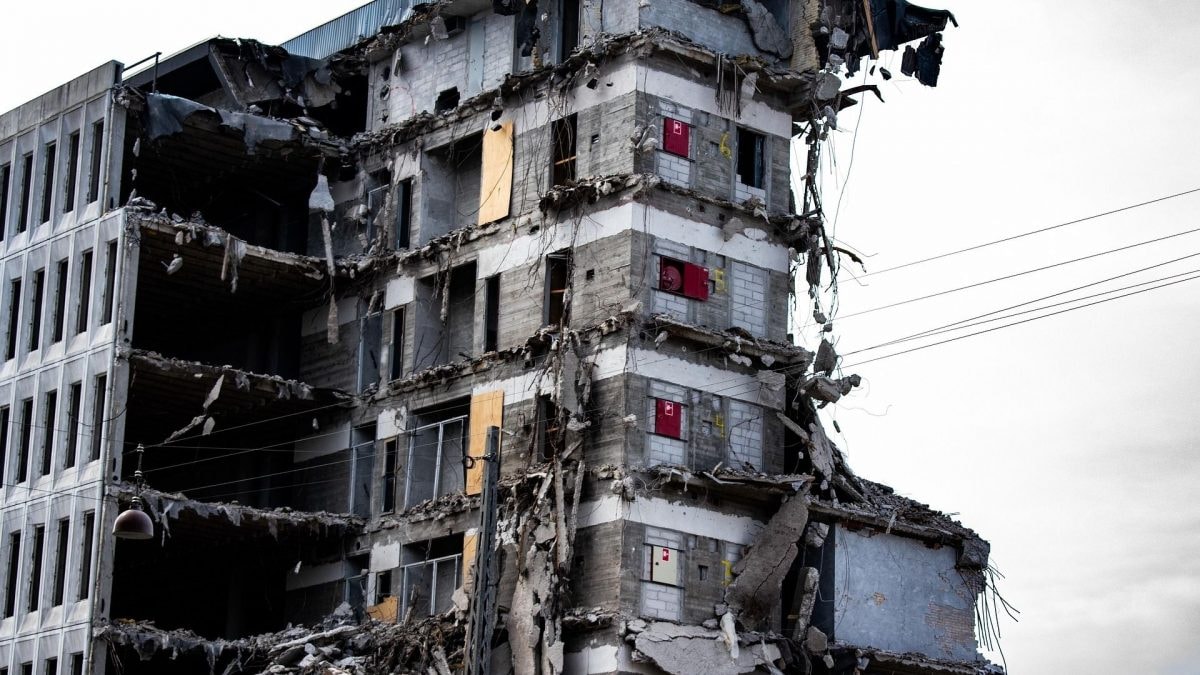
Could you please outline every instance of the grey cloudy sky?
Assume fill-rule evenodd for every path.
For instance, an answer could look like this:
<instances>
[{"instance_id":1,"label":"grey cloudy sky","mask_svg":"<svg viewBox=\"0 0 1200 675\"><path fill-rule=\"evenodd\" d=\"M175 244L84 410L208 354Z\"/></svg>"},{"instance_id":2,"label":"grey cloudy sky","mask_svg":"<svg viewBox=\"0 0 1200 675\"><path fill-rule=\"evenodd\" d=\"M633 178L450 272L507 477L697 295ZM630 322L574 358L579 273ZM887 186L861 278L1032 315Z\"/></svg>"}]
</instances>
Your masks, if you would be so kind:
<instances>
[{"instance_id":1,"label":"grey cloudy sky","mask_svg":"<svg viewBox=\"0 0 1200 675\"><path fill-rule=\"evenodd\" d=\"M1200 424L1198 388L1199 280L848 369L865 377L863 389L828 410L845 433L838 438L858 473L960 517L992 542L993 563L1006 575L999 589L1022 612L1019 623L1002 622L1004 650L1012 673L1125 672L1169 674L1198 672L1200 620ZM1200 4L1182 0L945 2L962 24L948 31L941 84L932 90L899 76L899 54L883 56L896 78L881 84L886 104L873 100L844 112L823 187L831 213L845 187L835 233L839 241L866 253L869 271L1200 186L1200 68L1193 59ZM168 54L215 34L282 41L361 2L9 2L0 31L0 110L6 110L111 58L131 63L159 49ZM844 274L839 298L842 315L1198 227L1199 194L857 281ZM838 348L845 353L1199 251L1200 232L1011 280L837 321ZM1087 293L1200 269L1199 256L1081 292ZM898 347L847 356L848 366L896 351Z\"/></svg>"}]
</instances>

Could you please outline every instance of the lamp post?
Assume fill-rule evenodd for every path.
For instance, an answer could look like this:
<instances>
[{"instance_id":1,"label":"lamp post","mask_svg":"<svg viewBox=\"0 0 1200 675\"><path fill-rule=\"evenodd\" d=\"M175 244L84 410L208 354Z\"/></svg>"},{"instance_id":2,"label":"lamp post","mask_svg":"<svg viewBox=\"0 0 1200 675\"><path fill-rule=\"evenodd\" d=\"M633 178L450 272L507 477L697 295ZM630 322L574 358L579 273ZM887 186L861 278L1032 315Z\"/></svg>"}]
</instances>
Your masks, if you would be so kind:
<instances>
[{"instance_id":1,"label":"lamp post","mask_svg":"<svg viewBox=\"0 0 1200 675\"><path fill-rule=\"evenodd\" d=\"M135 484L135 493L130 507L120 514L114 522L113 531L114 536L121 539L142 540L151 539L154 535L154 529L153 522L143 509L142 505L141 494L144 484L142 469L142 459L144 452L144 446L140 444L136 447L137 461L137 467L134 474Z\"/></svg>"}]
</instances>

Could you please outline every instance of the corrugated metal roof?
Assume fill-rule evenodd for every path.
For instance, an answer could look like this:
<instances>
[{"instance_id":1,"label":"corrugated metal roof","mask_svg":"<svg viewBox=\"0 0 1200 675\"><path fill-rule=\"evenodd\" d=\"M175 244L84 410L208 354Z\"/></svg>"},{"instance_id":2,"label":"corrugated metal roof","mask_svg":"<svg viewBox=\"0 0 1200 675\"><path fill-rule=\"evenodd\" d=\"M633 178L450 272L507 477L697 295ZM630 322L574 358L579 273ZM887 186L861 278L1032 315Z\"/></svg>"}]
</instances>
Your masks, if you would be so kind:
<instances>
[{"instance_id":1,"label":"corrugated metal roof","mask_svg":"<svg viewBox=\"0 0 1200 675\"><path fill-rule=\"evenodd\" d=\"M382 27L398 24L405 18L413 5L415 0L374 0L374 1L306 32L282 44L289 53L315 58L323 58L354 45L362 39L376 35Z\"/></svg>"}]
</instances>

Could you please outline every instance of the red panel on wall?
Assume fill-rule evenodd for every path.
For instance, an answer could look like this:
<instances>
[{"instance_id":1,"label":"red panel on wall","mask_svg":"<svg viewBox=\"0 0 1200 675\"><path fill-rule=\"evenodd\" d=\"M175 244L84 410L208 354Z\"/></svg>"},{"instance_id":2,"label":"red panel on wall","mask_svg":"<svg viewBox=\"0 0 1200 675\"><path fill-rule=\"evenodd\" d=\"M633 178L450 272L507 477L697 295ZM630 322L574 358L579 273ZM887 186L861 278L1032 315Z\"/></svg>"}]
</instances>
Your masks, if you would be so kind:
<instances>
[{"instance_id":1,"label":"red panel on wall","mask_svg":"<svg viewBox=\"0 0 1200 675\"><path fill-rule=\"evenodd\" d=\"M690 126L683 122L670 118L664 118L663 149L667 152L683 157L689 157Z\"/></svg>"},{"instance_id":2,"label":"red panel on wall","mask_svg":"<svg viewBox=\"0 0 1200 675\"><path fill-rule=\"evenodd\" d=\"M656 399L655 433L677 439L681 437L681 428L682 410L680 404L675 402L661 399Z\"/></svg>"},{"instance_id":3,"label":"red panel on wall","mask_svg":"<svg viewBox=\"0 0 1200 675\"><path fill-rule=\"evenodd\" d=\"M687 297L702 300L707 300L709 293L709 272L707 268L686 262L684 266L683 285L683 294Z\"/></svg>"}]
</instances>

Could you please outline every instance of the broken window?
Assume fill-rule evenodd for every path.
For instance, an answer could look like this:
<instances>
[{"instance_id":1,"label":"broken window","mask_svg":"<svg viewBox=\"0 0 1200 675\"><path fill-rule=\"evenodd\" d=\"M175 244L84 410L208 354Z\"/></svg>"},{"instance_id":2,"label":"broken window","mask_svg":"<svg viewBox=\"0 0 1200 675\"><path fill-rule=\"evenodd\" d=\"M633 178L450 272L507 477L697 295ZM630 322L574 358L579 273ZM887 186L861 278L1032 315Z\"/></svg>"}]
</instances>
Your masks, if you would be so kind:
<instances>
[{"instance_id":1,"label":"broken window","mask_svg":"<svg viewBox=\"0 0 1200 675\"><path fill-rule=\"evenodd\" d=\"M659 257L658 290L702 301L707 300L709 295L709 272L707 268L694 264L666 257Z\"/></svg>"},{"instance_id":2,"label":"broken window","mask_svg":"<svg viewBox=\"0 0 1200 675\"><path fill-rule=\"evenodd\" d=\"M390 173L385 170L372 174L371 179L375 187L369 190L367 196L367 240L370 244L374 242L377 234L377 224L382 222L381 220L386 211L387 199L390 189Z\"/></svg>"},{"instance_id":3,"label":"broken window","mask_svg":"<svg viewBox=\"0 0 1200 675\"><path fill-rule=\"evenodd\" d=\"M475 223L480 209L481 179L483 160L482 135L476 134L426 152L421 190L422 216L420 220L420 243L427 242L454 229Z\"/></svg>"},{"instance_id":4,"label":"broken window","mask_svg":"<svg viewBox=\"0 0 1200 675\"><path fill-rule=\"evenodd\" d=\"M102 432L105 419L105 406L107 377L104 372L95 377L93 400L93 407L91 437L91 462L100 459L103 439Z\"/></svg>"},{"instance_id":5,"label":"broken window","mask_svg":"<svg viewBox=\"0 0 1200 675\"><path fill-rule=\"evenodd\" d=\"M21 532L12 532L9 536L8 554L4 611L4 617L12 617L15 613L21 542Z\"/></svg>"},{"instance_id":6,"label":"broken window","mask_svg":"<svg viewBox=\"0 0 1200 675\"><path fill-rule=\"evenodd\" d=\"M762 190L765 186L765 136L743 128L739 128L737 139L737 163L736 170L738 181L741 185Z\"/></svg>"},{"instance_id":7,"label":"broken window","mask_svg":"<svg viewBox=\"0 0 1200 675\"><path fill-rule=\"evenodd\" d=\"M395 217L394 248L399 249L405 249L410 247L412 212L412 179L406 179L397 184L395 196Z\"/></svg>"},{"instance_id":8,"label":"broken window","mask_svg":"<svg viewBox=\"0 0 1200 675\"><path fill-rule=\"evenodd\" d=\"M570 319L567 304L568 289L572 267L572 252L569 248L562 251L550 254L546 257L546 286L544 302L544 314L543 325L559 326L564 324Z\"/></svg>"},{"instance_id":9,"label":"broken window","mask_svg":"<svg viewBox=\"0 0 1200 675\"><path fill-rule=\"evenodd\" d=\"M485 280L484 340L484 352L498 351L500 289L500 275L493 275Z\"/></svg>"},{"instance_id":10,"label":"broken window","mask_svg":"<svg viewBox=\"0 0 1200 675\"><path fill-rule=\"evenodd\" d=\"M64 468L70 468L75 467L78 448L78 437L82 398L82 382L75 382L70 385L67 415L67 440L66 455L64 461ZM7 423L5 418L5 429Z\"/></svg>"},{"instance_id":11,"label":"broken window","mask_svg":"<svg viewBox=\"0 0 1200 675\"><path fill-rule=\"evenodd\" d=\"M663 151L686 158L690 155L690 125L682 121L667 117L664 121L663 142Z\"/></svg>"},{"instance_id":12,"label":"broken window","mask_svg":"<svg viewBox=\"0 0 1200 675\"><path fill-rule=\"evenodd\" d=\"M388 597L392 595L392 570L386 570L376 574L374 600L372 604L380 604Z\"/></svg>"},{"instance_id":13,"label":"broken window","mask_svg":"<svg viewBox=\"0 0 1200 675\"><path fill-rule=\"evenodd\" d=\"M93 258L93 250L87 249L81 255L81 262L78 282L79 294L76 328L76 334L85 332L88 328L91 293Z\"/></svg>"},{"instance_id":14,"label":"broken window","mask_svg":"<svg viewBox=\"0 0 1200 675\"><path fill-rule=\"evenodd\" d=\"M406 615L410 609L416 617L438 615L453 608L452 595L461 582L463 543L462 535L450 536L404 546L401 571L402 579L401 616Z\"/></svg>"},{"instance_id":15,"label":"broken window","mask_svg":"<svg viewBox=\"0 0 1200 675\"><path fill-rule=\"evenodd\" d=\"M439 114L453 110L458 107L460 96L457 87L452 87L442 91L438 95L435 102L435 113Z\"/></svg>"},{"instance_id":16,"label":"broken window","mask_svg":"<svg viewBox=\"0 0 1200 675\"><path fill-rule=\"evenodd\" d=\"M551 173L551 184L556 186L571 183L576 179L577 135L577 114L571 114L566 117L554 120L551 125L552 146L553 150Z\"/></svg>"},{"instance_id":17,"label":"broken window","mask_svg":"<svg viewBox=\"0 0 1200 675\"><path fill-rule=\"evenodd\" d=\"M20 195L17 214L16 233L22 233L27 231L33 178L33 153L26 153L22 159L22 169Z\"/></svg>"},{"instance_id":18,"label":"broken window","mask_svg":"<svg viewBox=\"0 0 1200 675\"><path fill-rule=\"evenodd\" d=\"M64 258L56 264L57 272L56 276L54 309L52 333L52 343L63 341L65 330L65 322L67 287L69 278L68 261Z\"/></svg>"},{"instance_id":19,"label":"broken window","mask_svg":"<svg viewBox=\"0 0 1200 675\"><path fill-rule=\"evenodd\" d=\"M353 464L351 499L351 513L367 519L371 514L371 484L374 479L373 467L374 463L376 426L372 424L355 427L352 432L353 451Z\"/></svg>"},{"instance_id":20,"label":"broken window","mask_svg":"<svg viewBox=\"0 0 1200 675\"><path fill-rule=\"evenodd\" d=\"M14 482L18 484L27 480L31 447L31 439L34 422L33 416L34 412L34 402L32 398L22 400L22 412L20 432L20 441L18 452L17 470Z\"/></svg>"},{"instance_id":21,"label":"broken window","mask_svg":"<svg viewBox=\"0 0 1200 675\"><path fill-rule=\"evenodd\" d=\"M579 0L561 0L560 9L559 52L559 62L563 61L578 47L580 20L580 13Z\"/></svg>"},{"instance_id":22,"label":"broken window","mask_svg":"<svg viewBox=\"0 0 1200 675\"><path fill-rule=\"evenodd\" d=\"M389 359L390 379L395 380L400 378L403 372L405 328L405 309L401 307L392 311L391 341L389 351Z\"/></svg>"},{"instance_id":23,"label":"broken window","mask_svg":"<svg viewBox=\"0 0 1200 675\"><path fill-rule=\"evenodd\" d=\"M108 242L106 259L105 276L105 283L103 299L103 312L101 325L110 323L113 319L113 313L115 301L115 286L117 259L117 241Z\"/></svg>"},{"instance_id":24,"label":"broken window","mask_svg":"<svg viewBox=\"0 0 1200 675\"><path fill-rule=\"evenodd\" d=\"M29 590L27 610L31 612L39 609L40 604L41 582L45 543L45 526L37 525L34 529L33 553L31 574L29 580Z\"/></svg>"},{"instance_id":25,"label":"broken window","mask_svg":"<svg viewBox=\"0 0 1200 675\"><path fill-rule=\"evenodd\" d=\"M9 191L11 180L11 165L7 163L0 165L0 241L3 241L7 226L7 222L9 199Z\"/></svg>"},{"instance_id":26,"label":"broken window","mask_svg":"<svg viewBox=\"0 0 1200 675\"><path fill-rule=\"evenodd\" d=\"M43 422L43 441L41 470L40 475L47 475L51 473L53 453L57 427L57 390L51 390L44 395Z\"/></svg>"},{"instance_id":27,"label":"broken window","mask_svg":"<svg viewBox=\"0 0 1200 675\"><path fill-rule=\"evenodd\" d=\"M45 223L50 221L51 215L56 156L56 143L52 141L44 146L42 173L42 190L41 217L39 222Z\"/></svg>"},{"instance_id":28,"label":"broken window","mask_svg":"<svg viewBox=\"0 0 1200 675\"><path fill-rule=\"evenodd\" d=\"M18 278L10 281L10 286L8 308L8 328L6 344L6 360L12 360L16 357L19 329L19 307L21 299L21 292L22 280Z\"/></svg>"},{"instance_id":29,"label":"broken window","mask_svg":"<svg viewBox=\"0 0 1200 675\"><path fill-rule=\"evenodd\" d=\"M59 520L57 524L57 543L55 555L54 581L52 605L59 606L63 604L65 595L67 560L69 542L70 520L66 518Z\"/></svg>"},{"instance_id":30,"label":"broken window","mask_svg":"<svg viewBox=\"0 0 1200 675\"><path fill-rule=\"evenodd\" d=\"M449 416L448 414L468 407L470 403L460 402L455 405L441 407L429 412L418 412L412 417L416 426L408 432L409 440L407 458L405 466L405 509L444 495L459 493L464 490L464 451L466 447L466 439L468 415Z\"/></svg>"},{"instance_id":31,"label":"broken window","mask_svg":"<svg viewBox=\"0 0 1200 675\"><path fill-rule=\"evenodd\" d=\"M395 438L385 442L385 462L382 500L381 509L383 513L389 513L395 511L396 495L398 452L399 443Z\"/></svg>"},{"instance_id":32,"label":"broken window","mask_svg":"<svg viewBox=\"0 0 1200 675\"><path fill-rule=\"evenodd\" d=\"M100 178L101 171L104 128L104 120L93 122L91 134L89 185L87 196L88 203L94 202L99 198Z\"/></svg>"},{"instance_id":33,"label":"broken window","mask_svg":"<svg viewBox=\"0 0 1200 675\"><path fill-rule=\"evenodd\" d=\"M63 195L64 199L62 211L66 213L72 211L74 208L77 185L80 136L80 131L73 131L68 138L68 150L66 158L66 181Z\"/></svg>"},{"instance_id":34,"label":"broken window","mask_svg":"<svg viewBox=\"0 0 1200 675\"><path fill-rule=\"evenodd\" d=\"M382 339L383 315L381 311L369 312L369 303L363 303L364 315L360 322L360 337L358 355L358 391L362 392L378 384L381 370L380 355L383 344Z\"/></svg>"},{"instance_id":35,"label":"broken window","mask_svg":"<svg viewBox=\"0 0 1200 675\"><path fill-rule=\"evenodd\" d=\"M559 455L562 449L562 412L560 407L556 405L550 395L540 395L537 399L537 429L541 459L549 460Z\"/></svg>"},{"instance_id":36,"label":"broken window","mask_svg":"<svg viewBox=\"0 0 1200 675\"><path fill-rule=\"evenodd\" d=\"M27 351L34 351L40 348L40 333L45 287L45 269L38 269L34 274L30 300L31 308L29 319Z\"/></svg>"},{"instance_id":37,"label":"broken window","mask_svg":"<svg viewBox=\"0 0 1200 675\"><path fill-rule=\"evenodd\" d=\"M95 511L85 511L84 516L83 538L79 563L79 581L78 600L86 600L90 593L92 560L92 552L94 539Z\"/></svg>"},{"instance_id":38,"label":"broken window","mask_svg":"<svg viewBox=\"0 0 1200 675\"><path fill-rule=\"evenodd\" d=\"M474 340L476 312L475 308L476 264L470 263L420 280L416 289L416 315L413 319L414 370L419 371L432 366L473 358L476 347Z\"/></svg>"}]
</instances>

